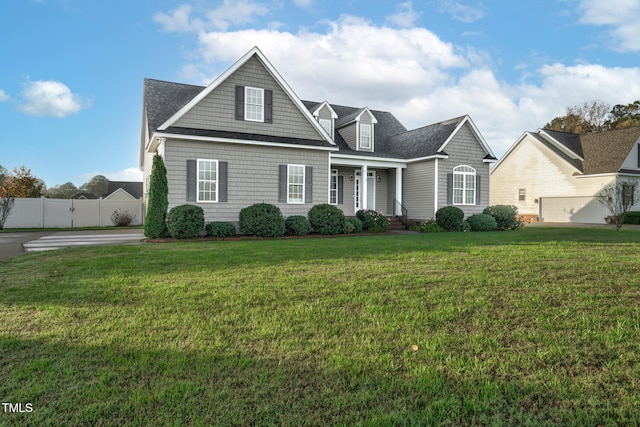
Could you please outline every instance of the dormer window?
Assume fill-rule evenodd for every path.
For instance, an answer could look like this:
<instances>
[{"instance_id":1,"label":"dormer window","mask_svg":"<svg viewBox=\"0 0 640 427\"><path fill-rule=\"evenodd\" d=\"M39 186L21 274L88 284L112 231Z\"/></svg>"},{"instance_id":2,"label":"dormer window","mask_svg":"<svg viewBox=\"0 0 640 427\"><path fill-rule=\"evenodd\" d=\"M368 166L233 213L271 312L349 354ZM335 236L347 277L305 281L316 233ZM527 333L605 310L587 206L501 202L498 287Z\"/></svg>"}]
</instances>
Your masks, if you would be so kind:
<instances>
[{"instance_id":1,"label":"dormer window","mask_svg":"<svg viewBox=\"0 0 640 427\"><path fill-rule=\"evenodd\" d=\"M371 149L372 129L372 125L368 124L361 124L360 127L360 148L369 150Z\"/></svg>"},{"instance_id":2,"label":"dormer window","mask_svg":"<svg viewBox=\"0 0 640 427\"><path fill-rule=\"evenodd\" d=\"M320 124L327 133L332 137L333 137L332 126L332 120L326 119L319 119L319 122Z\"/></svg>"}]
</instances>

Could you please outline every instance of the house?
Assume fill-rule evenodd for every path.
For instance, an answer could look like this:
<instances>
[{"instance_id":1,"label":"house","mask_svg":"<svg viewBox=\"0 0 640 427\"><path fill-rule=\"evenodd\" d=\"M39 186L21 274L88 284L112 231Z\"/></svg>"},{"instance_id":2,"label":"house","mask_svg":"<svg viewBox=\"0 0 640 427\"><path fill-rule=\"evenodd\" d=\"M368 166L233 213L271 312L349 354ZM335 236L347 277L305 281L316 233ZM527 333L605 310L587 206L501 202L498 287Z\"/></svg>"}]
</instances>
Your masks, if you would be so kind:
<instances>
[{"instance_id":1,"label":"house","mask_svg":"<svg viewBox=\"0 0 640 427\"><path fill-rule=\"evenodd\" d=\"M70 197L71 199L82 200L94 200L99 198L94 194L90 192L82 191L81 191L74 194Z\"/></svg>"},{"instance_id":2,"label":"house","mask_svg":"<svg viewBox=\"0 0 640 427\"><path fill-rule=\"evenodd\" d=\"M142 182L114 181L108 181L107 192L105 199L116 200L133 200L140 199L143 195L143 186Z\"/></svg>"},{"instance_id":3,"label":"house","mask_svg":"<svg viewBox=\"0 0 640 427\"><path fill-rule=\"evenodd\" d=\"M363 107L351 107L331 104L326 101L302 101L257 47L252 49L206 87L145 79L140 154L140 164L144 178L144 198L148 197L152 157L157 152L163 157L167 173L170 207L186 203L196 203L204 209L206 220L237 222L240 209L262 201L279 206L284 215L305 215L314 204L327 203L336 205L349 217L362 208L374 209L387 214L405 215L414 222L432 219L438 209L446 205L458 205L468 215L480 212L489 204L489 165L497 160L469 115L408 131L391 113Z\"/></svg>"},{"instance_id":4,"label":"house","mask_svg":"<svg viewBox=\"0 0 640 427\"><path fill-rule=\"evenodd\" d=\"M596 196L604 186L616 180L640 178L640 127L630 128L583 135L540 129L534 132L526 132L518 138L491 171L491 204L504 204L517 206L520 214L533 221L595 223L603 223L609 214Z\"/></svg>"}]
</instances>

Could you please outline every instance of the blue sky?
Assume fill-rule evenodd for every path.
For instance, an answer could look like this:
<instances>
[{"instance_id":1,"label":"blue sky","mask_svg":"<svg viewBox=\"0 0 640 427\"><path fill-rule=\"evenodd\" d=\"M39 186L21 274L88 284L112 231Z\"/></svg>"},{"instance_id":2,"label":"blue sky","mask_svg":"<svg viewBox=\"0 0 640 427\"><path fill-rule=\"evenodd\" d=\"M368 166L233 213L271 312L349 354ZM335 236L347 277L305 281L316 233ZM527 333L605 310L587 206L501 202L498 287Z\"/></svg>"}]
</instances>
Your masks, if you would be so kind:
<instances>
[{"instance_id":1,"label":"blue sky","mask_svg":"<svg viewBox=\"0 0 640 427\"><path fill-rule=\"evenodd\" d=\"M411 129L466 114L470 115L498 157L526 130L536 130L571 106L598 99L612 106L640 99L640 5L637 0L555 0L505 1L423 0L404 1L368 0L156 0L152 1L44 0L4 0L0 6L0 121L4 133L0 147L0 164L10 170L23 164L50 187L70 181L79 186L98 173L114 180L140 180L139 153L143 81L144 77L205 85L255 45L260 48L301 98L390 111Z\"/></svg>"}]
</instances>

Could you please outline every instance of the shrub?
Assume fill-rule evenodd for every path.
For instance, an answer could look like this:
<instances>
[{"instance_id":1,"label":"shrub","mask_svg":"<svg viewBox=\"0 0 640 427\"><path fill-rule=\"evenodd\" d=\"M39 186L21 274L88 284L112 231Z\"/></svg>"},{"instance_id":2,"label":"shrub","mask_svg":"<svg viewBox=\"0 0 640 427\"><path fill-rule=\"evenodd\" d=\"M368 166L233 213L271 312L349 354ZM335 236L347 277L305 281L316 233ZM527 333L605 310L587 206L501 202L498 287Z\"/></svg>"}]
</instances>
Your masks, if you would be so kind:
<instances>
[{"instance_id":1,"label":"shrub","mask_svg":"<svg viewBox=\"0 0 640 427\"><path fill-rule=\"evenodd\" d=\"M629 224L640 225L640 212L636 211L629 211L627 212L626 212L623 219L623 223L625 224Z\"/></svg>"},{"instance_id":2,"label":"shrub","mask_svg":"<svg viewBox=\"0 0 640 427\"><path fill-rule=\"evenodd\" d=\"M308 218L312 228L316 233L328 235L345 233L345 218L342 210L333 205L327 204L318 204L311 208L308 213Z\"/></svg>"},{"instance_id":3,"label":"shrub","mask_svg":"<svg viewBox=\"0 0 640 427\"><path fill-rule=\"evenodd\" d=\"M497 225L496 221L492 216L488 214L476 214L471 216L465 220L469 223L470 231L475 231L479 232L496 230Z\"/></svg>"},{"instance_id":4,"label":"shrub","mask_svg":"<svg viewBox=\"0 0 640 427\"><path fill-rule=\"evenodd\" d=\"M168 206L168 187L166 173L166 169L161 155L155 154L152 161L152 168L149 185L149 195L147 211L144 227L144 235L150 238L161 238L168 236L168 231L166 221Z\"/></svg>"},{"instance_id":5,"label":"shrub","mask_svg":"<svg viewBox=\"0 0 640 427\"><path fill-rule=\"evenodd\" d=\"M388 221L387 217L380 212L373 210L364 209L356 212L356 216L362 223L362 228L368 230L372 232L380 232L386 230L388 225Z\"/></svg>"},{"instance_id":6,"label":"shrub","mask_svg":"<svg viewBox=\"0 0 640 427\"><path fill-rule=\"evenodd\" d=\"M264 203L257 203L241 210L239 216L239 224L240 232L262 237L276 237L283 236L285 232L285 220L279 208L275 205Z\"/></svg>"},{"instance_id":7,"label":"shrub","mask_svg":"<svg viewBox=\"0 0 640 427\"><path fill-rule=\"evenodd\" d=\"M442 232L446 231L436 223L436 221L432 219L432 220L427 221L421 225L411 227L411 230L416 231L422 232L423 233L438 232Z\"/></svg>"},{"instance_id":8,"label":"shrub","mask_svg":"<svg viewBox=\"0 0 640 427\"><path fill-rule=\"evenodd\" d=\"M311 226L308 219L304 216L295 215L286 218L285 222L285 226L286 234L291 235L301 236L309 234L311 231Z\"/></svg>"},{"instance_id":9,"label":"shrub","mask_svg":"<svg viewBox=\"0 0 640 427\"><path fill-rule=\"evenodd\" d=\"M464 218L464 213L461 209L454 206L446 206L439 209L436 213L436 223L441 227L447 231L461 231Z\"/></svg>"},{"instance_id":10,"label":"shrub","mask_svg":"<svg viewBox=\"0 0 640 427\"><path fill-rule=\"evenodd\" d=\"M495 206L490 206L484 209L482 213L491 215L495 219L497 224L496 229L501 230L510 230L518 228L520 226L520 222L517 217L517 207L513 206L505 205L493 205Z\"/></svg>"},{"instance_id":11,"label":"shrub","mask_svg":"<svg viewBox=\"0 0 640 427\"><path fill-rule=\"evenodd\" d=\"M112 223L116 226L128 226L133 220L135 216L133 215L127 210L124 211L119 209L112 213L111 218Z\"/></svg>"},{"instance_id":12,"label":"shrub","mask_svg":"<svg viewBox=\"0 0 640 427\"><path fill-rule=\"evenodd\" d=\"M346 219L347 223L348 223L352 224L354 233L361 233L363 229L363 225L361 220L356 217L351 217Z\"/></svg>"},{"instance_id":13,"label":"shrub","mask_svg":"<svg viewBox=\"0 0 640 427\"><path fill-rule=\"evenodd\" d=\"M227 222L211 222L206 224L205 229L207 235L214 237L227 237L236 236L236 230L235 226L231 223Z\"/></svg>"},{"instance_id":14,"label":"shrub","mask_svg":"<svg viewBox=\"0 0 640 427\"><path fill-rule=\"evenodd\" d=\"M345 222L344 227L344 231L346 234L350 234L354 232L355 228L354 224L352 222L346 221Z\"/></svg>"},{"instance_id":15,"label":"shrub","mask_svg":"<svg viewBox=\"0 0 640 427\"><path fill-rule=\"evenodd\" d=\"M173 238L180 239L188 238L200 235L204 229L204 214L203 209L199 206L188 204L184 204L172 208L167 216L167 226L169 233Z\"/></svg>"}]
</instances>

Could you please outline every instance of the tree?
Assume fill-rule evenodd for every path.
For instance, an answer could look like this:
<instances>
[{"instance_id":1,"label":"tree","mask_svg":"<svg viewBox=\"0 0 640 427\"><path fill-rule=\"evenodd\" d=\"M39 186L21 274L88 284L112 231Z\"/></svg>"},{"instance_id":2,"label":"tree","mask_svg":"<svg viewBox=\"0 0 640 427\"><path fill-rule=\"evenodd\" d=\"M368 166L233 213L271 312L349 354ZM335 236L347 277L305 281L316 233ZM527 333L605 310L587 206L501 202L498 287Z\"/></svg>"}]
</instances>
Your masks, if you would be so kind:
<instances>
[{"instance_id":1,"label":"tree","mask_svg":"<svg viewBox=\"0 0 640 427\"><path fill-rule=\"evenodd\" d=\"M8 179L9 175L9 174L8 170L1 165L0 166L0 186L1 188L3 184L7 177Z\"/></svg>"},{"instance_id":2,"label":"tree","mask_svg":"<svg viewBox=\"0 0 640 427\"><path fill-rule=\"evenodd\" d=\"M36 177L31 175L31 171L23 166L19 168L14 168L13 175L5 179L0 190L0 197L14 197L35 198L40 197L44 186L44 183Z\"/></svg>"},{"instance_id":3,"label":"tree","mask_svg":"<svg viewBox=\"0 0 640 427\"><path fill-rule=\"evenodd\" d=\"M144 227L144 235L150 238L160 238L169 236L166 223L166 218L168 207L168 187L166 175L166 169L162 157L156 153L153 158L152 163L152 169L150 177L148 207Z\"/></svg>"},{"instance_id":4,"label":"tree","mask_svg":"<svg viewBox=\"0 0 640 427\"><path fill-rule=\"evenodd\" d=\"M545 125L544 128L554 130L580 134L585 134L602 131L607 129L606 125L610 107L602 101L598 100L594 100L590 102L586 102L580 106L566 107L566 112L564 116L557 117Z\"/></svg>"},{"instance_id":5,"label":"tree","mask_svg":"<svg viewBox=\"0 0 640 427\"><path fill-rule=\"evenodd\" d=\"M609 129L619 129L637 126L640 126L640 100L636 100L636 101L627 105L616 104L611 110L609 114L609 120L605 121L605 126Z\"/></svg>"},{"instance_id":6,"label":"tree","mask_svg":"<svg viewBox=\"0 0 640 427\"><path fill-rule=\"evenodd\" d=\"M7 219L13 207L15 198L10 196L0 197L0 230L2 230Z\"/></svg>"},{"instance_id":7,"label":"tree","mask_svg":"<svg viewBox=\"0 0 640 427\"><path fill-rule=\"evenodd\" d=\"M71 182L67 182L59 186L56 186L51 188L46 191L46 196L50 198L69 199L80 190Z\"/></svg>"},{"instance_id":8,"label":"tree","mask_svg":"<svg viewBox=\"0 0 640 427\"><path fill-rule=\"evenodd\" d=\"M612 182L603 187L597 195L598 200L606 207L611 216L615 218L617 231L621 228L626 214L630 209L640 198L640 181L637 179L621 179Z\"/></svg>"},{"instance_id":9,"label":"tree","mask_svg":"<svg viewBox=\"0 0 640 427\"><path fill-rule=\"evenodd\" d=\"M93 194L98 197L102 197L105 196L108 190L108 186L109 180L105 176L101 175L95 175L91 180L86 183L81 185L79 189L81 191L85 191Z\"/></svg>"}]
</instances>

